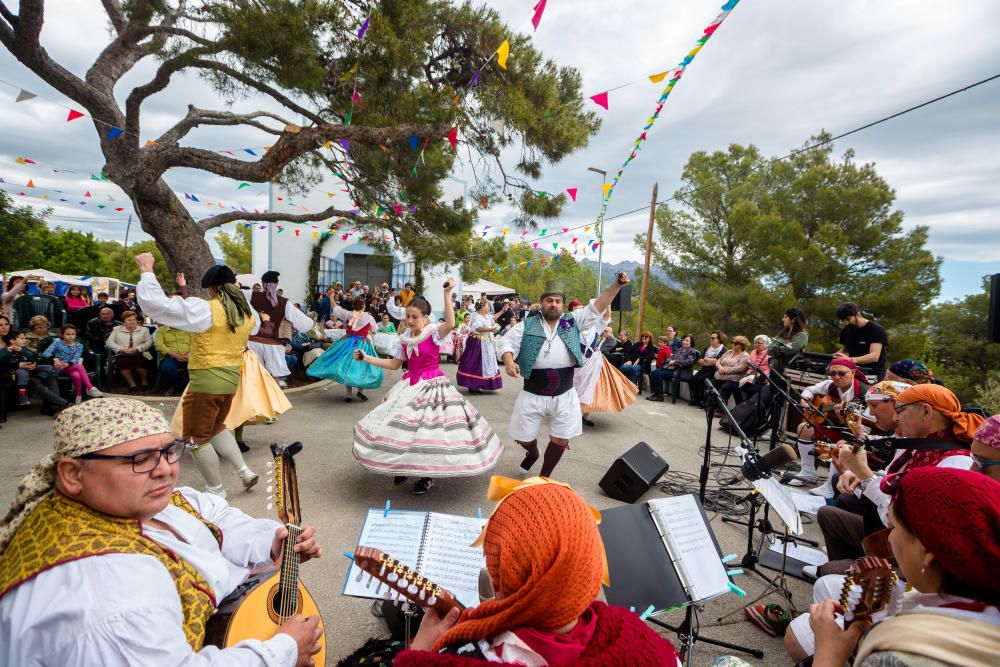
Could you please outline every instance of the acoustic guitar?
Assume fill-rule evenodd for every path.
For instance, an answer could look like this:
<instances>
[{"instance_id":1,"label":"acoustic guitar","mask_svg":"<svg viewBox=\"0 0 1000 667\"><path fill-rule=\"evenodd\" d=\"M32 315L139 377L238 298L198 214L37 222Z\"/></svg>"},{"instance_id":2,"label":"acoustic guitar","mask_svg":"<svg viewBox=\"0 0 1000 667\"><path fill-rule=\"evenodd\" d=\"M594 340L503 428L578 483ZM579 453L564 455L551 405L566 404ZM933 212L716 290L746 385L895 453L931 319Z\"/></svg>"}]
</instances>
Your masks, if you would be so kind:
<instances>
[{"instance_id":1,"label":"acoustic guitar","mask_svg":"<svg viewBox=\"0 0 1000 667\"><path fill-rule=\"evenodd\" d=\"M289 445L272 444L273 464L273 493L278 517L289 533L278 561L273 565L254 573L219 605L217 612L209 619L206 628L206 643L223 648L229 647L247 639L266 640L272 638L283 623L296 614L307 616L320 616L315 601L299 579L300 555L292 549L301 531L301 513L294 456L302 450L302 442L296 442ZM326 652L324 623L320 617L320 651L314 656L315 664L325 665Z\"/></svg>"}]
</instances>

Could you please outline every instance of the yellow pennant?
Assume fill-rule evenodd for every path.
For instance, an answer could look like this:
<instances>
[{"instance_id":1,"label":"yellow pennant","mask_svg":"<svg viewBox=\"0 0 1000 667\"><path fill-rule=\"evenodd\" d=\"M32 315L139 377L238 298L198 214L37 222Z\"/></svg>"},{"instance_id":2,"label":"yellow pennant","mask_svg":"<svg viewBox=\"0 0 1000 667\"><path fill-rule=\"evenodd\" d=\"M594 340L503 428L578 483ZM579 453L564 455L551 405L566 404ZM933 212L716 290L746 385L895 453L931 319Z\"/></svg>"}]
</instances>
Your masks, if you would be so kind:
<instances>
[{"instance_id":1,"label":"yellow pennant","mask_svg":"<svg viewBox=\"0 0 1000 667\"><path fill-rule=\"evenodd\" d=\"M497 62L500 67L506 70L507 68L507 61L509 57L510 49L509 41L505 40L500 46L497 51Z\"/></svg>"},{"instance_id":2,"label":"yellow pennant","mask_svg":"<svg viewBox=\"0 0 1000 667\"><path fill-rule=\"evenodd\" d=\"M359 64L357 61L352 68L346 73L340 77L340 81L346 81L352 78L356 74L358 70Z\"/></svg>"},{"instance_id":3,"label":"yellow pennant","mask_svg":"<svg viewBox=\"0 0 1000 667\"><path fill-rule=\"evenodd\" d=\"M651 75L648 77L652 83L659 83L663 81L672 70L668 70L657 74Z\"/></svg>"},{"instance_id":4,"label":"yellow pennant","mask_svg":"<svg viewBox=\"0 0 1000 667\"><path fill-rule=\"evenodd\" d=\"M604 192L605 197L607 197L608 193L611 189L613 186L613 184L607 183L602 185L602 188Z\"/></svg>"}]
</instances>

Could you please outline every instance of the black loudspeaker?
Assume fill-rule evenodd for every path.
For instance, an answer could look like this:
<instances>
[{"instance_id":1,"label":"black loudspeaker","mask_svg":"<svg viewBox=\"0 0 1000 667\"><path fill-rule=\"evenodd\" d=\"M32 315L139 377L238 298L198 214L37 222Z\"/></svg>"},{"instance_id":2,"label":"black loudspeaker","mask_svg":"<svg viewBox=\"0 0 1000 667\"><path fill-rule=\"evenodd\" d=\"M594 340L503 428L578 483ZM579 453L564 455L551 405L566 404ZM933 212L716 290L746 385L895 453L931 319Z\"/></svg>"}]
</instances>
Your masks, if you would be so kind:
<instances>
[{"instance_id":1,"label":"black loudspeaker","mask_svg":"<svg viewBox=\"0 0 1000 667\"><path fill-rule=\"evenodd\" d=\"M994 343L1000 343L1000 273L991 275L988 326L988 341Z\"/></svg>"},{"instance_id":2,"label":"black loudspeaker","mask_svg":"<svg viewBox=\"0 0 1000 667\"><path fill-rule=\"evenodd\" d=\"M633 503L645 493L667 472L669 465L646 442L640 442L615 461L601 480L599 484L606 494L612 498L628 503Z\"/></svg>"},{"instance_id":3,"label":"black loudspeaker","mask_svg":"<svg viewBox=\"0 0 1000 667\"><path fill-rule=\"evenodd\" d=\"M632 307L631 297L632 291L632 284L625 284L620 290L613 300L611 306L611 310L617 312L632 312Z\"/></svg>"}]
</instances>

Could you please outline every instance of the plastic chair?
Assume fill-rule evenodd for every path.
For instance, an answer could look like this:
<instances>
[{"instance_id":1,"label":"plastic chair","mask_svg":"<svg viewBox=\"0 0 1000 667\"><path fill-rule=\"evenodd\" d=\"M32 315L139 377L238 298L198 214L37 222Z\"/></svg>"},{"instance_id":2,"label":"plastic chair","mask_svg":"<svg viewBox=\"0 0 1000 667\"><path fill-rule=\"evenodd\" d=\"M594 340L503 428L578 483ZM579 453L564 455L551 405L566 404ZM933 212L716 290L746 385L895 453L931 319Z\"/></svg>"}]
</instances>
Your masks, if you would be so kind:
<instances>
[{"instance_id":1,"label":"plastic chair","mask_svg":"<svg viewBox=\"0 0 1000 667\"><path fill-rule=\"evenodd\" d=\"M50 295L36 294L34 295L22 295L14 300L12 306L16 324L19 328L26 329L31 318L37 315L43 315L48 319L51 329L57 330L63 326L66 318L66 312L62 301L57 297Z\"/></svg>"}]
</instances>

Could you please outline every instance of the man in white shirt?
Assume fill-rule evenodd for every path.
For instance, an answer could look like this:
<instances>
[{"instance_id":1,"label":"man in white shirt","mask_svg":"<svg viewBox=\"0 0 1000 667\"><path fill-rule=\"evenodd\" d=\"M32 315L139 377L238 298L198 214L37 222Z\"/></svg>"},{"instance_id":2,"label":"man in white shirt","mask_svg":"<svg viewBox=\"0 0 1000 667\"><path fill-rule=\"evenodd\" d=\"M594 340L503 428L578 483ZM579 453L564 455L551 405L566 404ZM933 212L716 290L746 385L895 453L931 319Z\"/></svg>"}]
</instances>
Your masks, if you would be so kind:
<instances>
[{"instance_id":1,"label":"man in white shirt","mask_svg":"<svg viewBox=\"0 0 1000 667\"><path fill-rule=\"evenodd\" d=\"M563 306L565 298L561 284L554 280L548 282L541 296L541 308L508 330L501 340L499 347L507 374L514 379L524 375L524 386L515 403L509 429L511 435L526 452L519 471L526 476L540 455L536 437L542 425L548 426L549 438L540 475L549 477L569 445L569 439L582 434L582 417L578 395L573 385L574 369L583 366L580 338L580 331L604 326L603 315L623 285L630 281L623 271L608 289L588 305L564 315Z\"/></svg>"},{"instance_id":2,"label":"man in white shirt","mask_svg":"<svg viewBox=\"0 0 1000 667\"><path fill-rule=\"evenodd\" d=\"M64 410L55 423L55 452L45 457L21 482L17 498L0 525L0 664L79 666L186 665L291 667L311 664L321 636L317 618L292 617L269 640L248 640L226 649L204 646L205 624L219 603L243 582L254 567L271 562L281 550L287 530L274 521L252 518L215 496L175 486L186 442L174 439L161 411L133 399L103 398ZM321 556L313 527L304 527L294 547L304 560Z\"/></svg>"}]
</instances>

